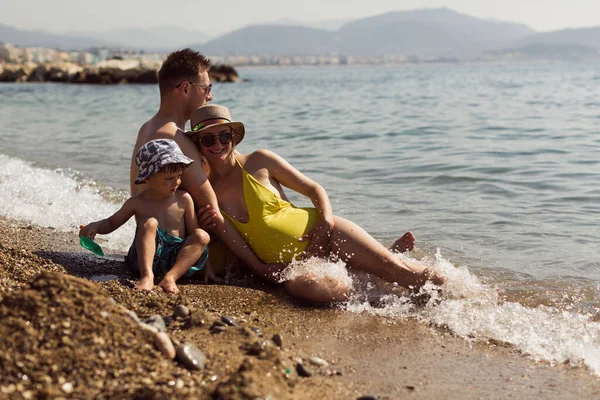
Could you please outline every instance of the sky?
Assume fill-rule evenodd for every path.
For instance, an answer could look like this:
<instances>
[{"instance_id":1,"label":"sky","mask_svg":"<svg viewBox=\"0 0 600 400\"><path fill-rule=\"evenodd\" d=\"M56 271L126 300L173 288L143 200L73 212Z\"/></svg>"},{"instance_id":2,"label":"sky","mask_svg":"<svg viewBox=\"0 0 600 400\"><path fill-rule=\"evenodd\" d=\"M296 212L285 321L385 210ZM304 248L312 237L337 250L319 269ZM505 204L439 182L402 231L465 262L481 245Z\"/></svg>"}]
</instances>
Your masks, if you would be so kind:
<instances>
[{"instance_id":1,"label":"sky","mask_svg":"<svg viewBox=\"0 0 600 400\"><path fill-rule=\"evenodd\" d=\"M335 19L354 19L393 11L445 7L480 18L495 19L523 23L538 31L544 31L600 25L600 0L376 0L226 0L222 2L190 0L103 0L99 1L71 0L0 0L0 23L27 30L40 30L58 33L73 31L103 31L119 28L134 27L138 28L166 25L180 25L214 36L228 32L247 25L289 19L310 22Z\"/></svg>"}]
</instances>

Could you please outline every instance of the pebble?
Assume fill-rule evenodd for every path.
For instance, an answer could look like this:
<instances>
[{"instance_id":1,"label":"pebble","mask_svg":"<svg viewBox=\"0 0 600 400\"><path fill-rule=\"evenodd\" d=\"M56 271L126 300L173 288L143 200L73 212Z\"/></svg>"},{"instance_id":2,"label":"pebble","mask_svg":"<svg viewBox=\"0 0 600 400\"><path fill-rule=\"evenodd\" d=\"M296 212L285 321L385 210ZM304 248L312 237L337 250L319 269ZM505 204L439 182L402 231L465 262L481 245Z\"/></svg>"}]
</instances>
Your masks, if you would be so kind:
<instances>
[{"instance_id":1,"label":"pebble","mask_svg":"<svg viewBox=\"0 0 600 400\"><path fill-rule=\"evenodd\" d=\"M127 310L126 313L126 314L132 318L135 322L140 323L141 321L135 312L131 310Z\"/></svg>"},{"instance_id":2,"label":"pebble","mask_svg":"<svg viewBox=\"0 0 600 400\"><path fill-rule=\"evenodd\" d=\"M220 333L225 331L226 329L226 327L221 325L217 325L215 324L210 328L210 332L215 333Z\"/></svg>"},{"instance_id":3,"label":"pebble","mask_svg":"<svg viewBox=\"0 0 600 400\"><path fill-rule=\"evenodd\" d=\"M166 332L166 325L164 319L159 315L154 315L143 321L146 323L157 328L159 332Z\"/></svg>"},{"instance_id":4,"label":"pebble","mask_svg":"<svg viewBox=\"0 0 600 400\"><path fill-rule=\"evenodd\" d=\"M177 360L184 364L188 369L199 370L203 369L206 358L203 352L193 345L188 343L184 343L179 345L176 350Z\"/></svg>"},{"instance_id":5,"label":"pebble","mask_svg":"<svg viewBox=\"0 0 600 400\"><path fill-rule=\"evenodd\" d=\"M174 312L175 316L181 318L185 318L189 316L190 312L189 308L187 306L180 304L179 304L175 306Z\"/></svg>"},{"instance_id":6,"label":"pebble","mask_svg":"<svg viewBox=\"0 0 600 400\"><path fill-rule=\"evenodd\" d=\"M278 333L274 335L273 336L271 339L278 347L283 348L283 340L282 336Z\"/></svg>"},{"instance_id":7,"label":"pebble","mask_svg":"<svg viewBox=\"0 0 600 400\"><path fill-rule=\"evenodd\" d=\"M149 331L153 333L157 333L159 332L158 328L152 325L150 325L144 322L140 322L139 325L141 328L147 331Z\"/></svg>"},{"instance_id":8,"label":"pebble","mask_svg":"<svg viewBox=\"0 0 600 400\"><path fill-rule=\"evenodd\" d=\"M109 302L114 305L117 305L117 303L115 299L111 297L110 299L109 297Z\"/></svg>"},{"instance_id":9,"label":"pebble","mask_svg":"<svg viewBox=\"0 0 600 400\"><path fill-rule=\"evenodd\" d=\"M310 377L312 376L312 372L305 366L301 363L297 363L296 368L296 370L299 376L304 377Z\"/></svg>"},{"instance_id":10,"label":"pebble","mask_svg":"<svg viewBox=\"0 0 600 400\"><path fill-rule=\"evenodd\" d=\"M249 327L249 329L253 332L259 337L263 337L263 332L260 328L256 327Z\"/></svg>"},{"instance_id":11,"label":"pebble","mask_svg":"<svg viewBox=\"0 0 600 400\"><path fill-rule=\"evenodd\" d=\"M176 351L174 346L171 340L168 335L164 332L159 332L155 335L155 339L154 341L155 345L167 359L174 359L176 355Z\"/></svg>"},{"instance_id":12,"label":"pebble","mask_svg":"<svg viewBox=\"0 0 600 400\"><path fill-rule=\"evenodd\" d=\"M309 358L309 363L316 366L323 367L328 367L329 365L330 364L326 361L318 357L313 357Z\"/></svg>"},{"instance_id":13,"label":"pebble","mask_svg":"<svg viewBox=\"0 0 600 400\"><path fill-rule=\"evenodd\" d=\"M355 400L378 400L379 398L378 396L374 395L364 395L359 397Z\"/></svg>"},{"instance_id":14,"label":"pebble","mask_svg":"<svg viewBox=\"0 0 600 400\"><path fill-rule=\"evenodd\" d=\"M70 382L65 382L61 387L62 390L67 394L69 394L73 392L73 384Z\"/></svg>"},{"instance_id":15,"label":"pebble","mask_svg":"<svg viewBox=\"0 0 600 400\"><path fill-rule=\"evenodd\" d=\"M235 327L239 325L232 319L226 316L221 316L221 321L230 326L231 326Z\"/></svg>"}]
</instances>

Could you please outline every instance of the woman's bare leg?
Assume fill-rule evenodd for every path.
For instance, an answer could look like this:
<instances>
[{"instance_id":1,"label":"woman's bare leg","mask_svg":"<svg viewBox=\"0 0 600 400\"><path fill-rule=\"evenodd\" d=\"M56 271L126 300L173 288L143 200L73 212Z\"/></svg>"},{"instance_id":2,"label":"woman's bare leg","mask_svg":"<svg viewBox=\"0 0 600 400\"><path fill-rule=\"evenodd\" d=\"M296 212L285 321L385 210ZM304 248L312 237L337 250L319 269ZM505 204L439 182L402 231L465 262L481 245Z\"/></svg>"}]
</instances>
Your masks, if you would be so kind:
<instances>
[{"instance_id":1,"label":"woman's bare leg","mask_svg":"<svg viewBox=\"0 0 600 400\"><path fill-rule=\"evenodd\" d=\"M340 281L329 277L318 278L311 275L302 275L284 282L284 286L289 294L294 297L307 301L315 303L326 303L339 302L348 300L348 293L349 289L347 285Z\"/></svg>"},{"instance_id":2,"label":"woman's bare leg","mask_svg":"<svg viewBox=\"0 0 600 400\"><path fill-rule=\"evenodd\" d=\"M375 275L389 282L396 282L405 287L421 288L428 280L437 285L442 285L447 281L444 276L426 267L420 263L412 261L405 261L386 248L372 237L363 229L354 223L341 217L334 217L334 226L331 236L331 244L332 254L338 257L350 267Z\"/></svg>"}]
</instances>

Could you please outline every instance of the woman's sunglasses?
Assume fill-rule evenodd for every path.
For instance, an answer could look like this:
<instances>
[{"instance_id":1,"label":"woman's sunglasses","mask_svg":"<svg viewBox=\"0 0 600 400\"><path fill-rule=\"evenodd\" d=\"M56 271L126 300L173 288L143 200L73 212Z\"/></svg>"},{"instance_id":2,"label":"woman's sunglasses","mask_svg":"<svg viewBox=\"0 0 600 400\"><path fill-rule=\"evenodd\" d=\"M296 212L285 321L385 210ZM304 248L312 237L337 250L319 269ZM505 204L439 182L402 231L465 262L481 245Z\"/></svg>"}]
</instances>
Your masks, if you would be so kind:
<instances>
[{"instance_id":1,"label":"woman's sunglasses","mask_svg":"<svg viewBox=\"0 0 600 400\"><path fill-rule=\"evenodd\" d=\"M205 147L211 147L216 144L217 140L223 145L226 145L232 142L233 137L232 133L228 132L227 133L223 133L216 135L209 135L201 136L199 139L200 144Z\"/></svg>"}]
</instances>

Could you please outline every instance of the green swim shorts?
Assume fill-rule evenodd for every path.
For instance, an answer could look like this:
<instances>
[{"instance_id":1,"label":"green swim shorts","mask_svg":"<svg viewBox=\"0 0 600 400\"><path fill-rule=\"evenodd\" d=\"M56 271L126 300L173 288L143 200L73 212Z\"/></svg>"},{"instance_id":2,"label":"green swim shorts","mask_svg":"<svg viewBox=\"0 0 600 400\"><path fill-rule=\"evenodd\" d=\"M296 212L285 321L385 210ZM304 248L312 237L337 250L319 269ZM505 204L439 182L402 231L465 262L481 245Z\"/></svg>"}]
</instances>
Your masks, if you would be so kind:
<instances>
[{"instance_id":1,"label":"green swim shorts","mask_svg":"<svg viewBox=\"0 0 600 400\"><path fill-rule=\"evenodd\" d=\"M178 254L187 239L182 239L166 232L160 228L157 228L156 241L156 251L154 256L152 269L155 275L164 275L170 270L175 263ZM138 274L140 271L137 256L136 245L137 233L125 259L126 265L134 272ZM187 272L184 276L191 277L195 273L203 269L208 259L208 248L206 248L199 259Z\"/></svg>"}]
</instances>

